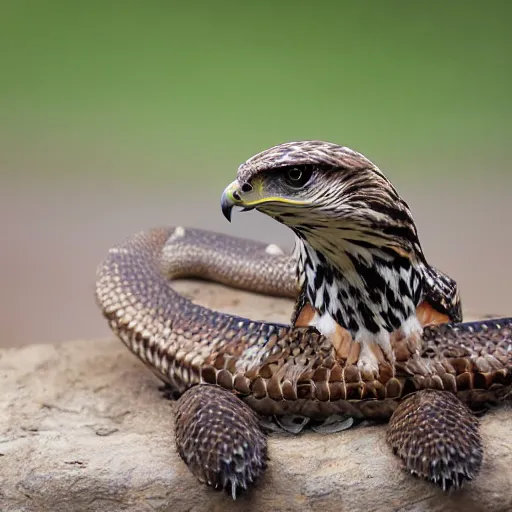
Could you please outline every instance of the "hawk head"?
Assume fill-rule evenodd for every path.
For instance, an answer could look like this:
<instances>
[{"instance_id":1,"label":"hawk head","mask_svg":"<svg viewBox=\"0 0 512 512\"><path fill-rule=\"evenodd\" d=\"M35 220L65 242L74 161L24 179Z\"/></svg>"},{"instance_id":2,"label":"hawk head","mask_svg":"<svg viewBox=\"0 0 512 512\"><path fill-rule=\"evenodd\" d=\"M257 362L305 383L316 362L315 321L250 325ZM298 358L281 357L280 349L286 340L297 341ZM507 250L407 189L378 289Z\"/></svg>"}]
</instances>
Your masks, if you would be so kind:
<instances>
[{"instance_id":1,"label":"hawk head","mask_svg":"<svg viewBox=\"0 0 512 512\"><path fill-rule=\"evenodd\" d=\"M320 311L329 310L341 325L354 332L364 319L371 332L381 328L390 332L407 319L422 300L431 298L439 310L450 315L453 320L460 320L460 305L455 281L428 265L422 250L414 220L409 207L391 183L373 162L350 148L323 141L300 141L280 144L251 157L239 167L236 179L224 190L221 201L222 211L229 221L234 206L245 210L257 209L292 229L297 237L298 281L305 288L309 301Z\"/></svg>"},{"instance_id":2,"label":"hawk head","mask_svg":"<svg viewBox=\"0 0 512 512\"><path fill-rule=\"evenodd\" d=\"M229 221L234 205L244 210L257 209L291 228L297 236L322 252L339 252L341 245L356 245L388 248L421 263L424 259L414 221L408 206L378 167L361 154L348 148L331 143L318 141L302 141L282 144L271 148L252 157L239 167L237 177L225 190L222 197L222 210Z\"/></svg>"}]
</instances>

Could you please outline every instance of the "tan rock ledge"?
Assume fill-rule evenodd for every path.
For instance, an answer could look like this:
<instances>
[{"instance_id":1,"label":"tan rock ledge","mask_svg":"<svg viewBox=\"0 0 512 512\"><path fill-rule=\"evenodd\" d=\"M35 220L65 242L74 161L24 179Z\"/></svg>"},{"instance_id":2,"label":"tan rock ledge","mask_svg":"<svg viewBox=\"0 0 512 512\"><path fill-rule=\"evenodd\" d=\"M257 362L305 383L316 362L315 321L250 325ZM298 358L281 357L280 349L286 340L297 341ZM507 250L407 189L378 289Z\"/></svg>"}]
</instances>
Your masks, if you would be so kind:
<instances>
[{"instance_id":1,"label":"tan rock ledge","mask_svg":"<svg viewBox=\"0 0 512 512\"><path fill-rule=\"evenodd\" d=\"M485 459L479 478L457 493L446 495L436 488L407 474L385 443L385 426L359 426L337 434L326 435L309 432L299 436L272 433L269 438L270 467L258 487L233 502L227 494L214 491L198 483L179 458L174 447L173 402L164 399L158 389L159 381L116 339L33 346L0 350L0 511L164 511L307 510L364 512L371 511L512 511L512 408L506 405L482 417L481 428L485 446ZM206 297L202 302L254 318L287 317L290 307L288 301L251 299L251 308L244 303L246 296L193 282L180 288L190 295Z\"/></svg>"}]
</instances>

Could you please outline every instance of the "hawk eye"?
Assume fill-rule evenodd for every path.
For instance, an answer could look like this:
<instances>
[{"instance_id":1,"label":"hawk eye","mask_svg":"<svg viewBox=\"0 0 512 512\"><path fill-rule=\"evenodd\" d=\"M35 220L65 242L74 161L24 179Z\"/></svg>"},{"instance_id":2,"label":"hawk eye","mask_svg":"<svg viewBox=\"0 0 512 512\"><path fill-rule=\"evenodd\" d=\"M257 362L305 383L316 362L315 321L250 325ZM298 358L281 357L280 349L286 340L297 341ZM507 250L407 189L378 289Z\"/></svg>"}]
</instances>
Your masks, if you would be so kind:
<instances>
[{"instance_id":1,"label":"hawk eye","mask_svg":"<svg viewBox=\"0 0 512 512\"><path fill-rule=\"evenodd\" d=\"M286 183L290 186L294 188L302 188L310 179L312 174L312 170L307 168L300 168L294 167L285 171L284 176Z\"/></svg>"}]
</instances>

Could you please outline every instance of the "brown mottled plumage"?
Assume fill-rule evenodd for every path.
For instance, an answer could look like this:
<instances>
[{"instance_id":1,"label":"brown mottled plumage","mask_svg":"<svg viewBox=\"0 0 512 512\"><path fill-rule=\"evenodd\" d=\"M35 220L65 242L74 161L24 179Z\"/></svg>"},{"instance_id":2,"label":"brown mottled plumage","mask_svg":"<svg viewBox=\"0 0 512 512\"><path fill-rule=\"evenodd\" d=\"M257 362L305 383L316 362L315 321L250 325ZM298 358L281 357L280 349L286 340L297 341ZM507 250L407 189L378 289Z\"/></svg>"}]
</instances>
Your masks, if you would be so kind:
<instances>
[{"instance_id":1,"label":"brown mottled plumage","mask_svg":"<svg viewBox=\"0 0 512 512\"><path fill-rule=\"evenodd\" d=\"M357 170L376 169L375 165L362 154L347 147L328 142L315 140L300 141L284 143L274 146L255 155L239 166L237 178L242 182L248 182L257 174L263 171L275 170L286 166L319 165L329 166L334 169L350 169ZM381 173L377 171L386 182L388 181Z\"/></svg>"}]
</instances>

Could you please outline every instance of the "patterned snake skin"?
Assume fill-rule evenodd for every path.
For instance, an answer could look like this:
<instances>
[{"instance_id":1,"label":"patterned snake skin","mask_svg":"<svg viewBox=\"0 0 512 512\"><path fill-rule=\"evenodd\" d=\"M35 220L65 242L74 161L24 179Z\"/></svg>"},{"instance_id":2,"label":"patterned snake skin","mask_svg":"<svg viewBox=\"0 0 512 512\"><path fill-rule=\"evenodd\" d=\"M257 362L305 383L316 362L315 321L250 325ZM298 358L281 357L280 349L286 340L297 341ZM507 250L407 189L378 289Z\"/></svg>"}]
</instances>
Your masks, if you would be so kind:
<instances>
[{"instance_id":1,"label":"patterned snake skin","mask_svg":"<svg viewBox=\"0 0 512 512\"><path fill-rule=\"evenodd\" d=\"M429 388L450 391L471 407L479 408L485 402L498 400L509 392L512 381L512 318L427 327L423 333L424 349L421 357L398 362L396 376L381 372L380 380L364 381L357 369L351 346L334 348L330 342L311 329L295 329L285 325L257 322L213 311L195 304L173 291L171 280L178 277L201 277L237 287L275 295L294 296L293 260L283 255L270 254L264 244L193 229L169 228L137 234L110 251L105 261L99 266L96 292L99 303L112 328L125 344L162 379L180 392L200 383L215 384L236 393L261 415L297 414L320 418L336 413L369 418L389 418L396 407L398 399L411 391Z\"/></svg>"},{"instance_id":2,"label":"patterned snake skin","mask_svg":"<svg viewBox=\"0 0 512 512\"><path fill-rule=\"evenodd\" d=\"M483 444L474 413L512 396L512 318L466 323L443 323L462 319L457 283L429 264L421 247L411 210L384 174L364 156L352 149L323 141L299 141L278 145L253 156L238 168L237 179L227 186L221 198L221 210L229 221L233 207L259 210L295 231L297 245L294 257L285 255L279 248L223 235L180 227L154 230L137 234L111 250L97 271L96 298L114 333L179 396L176 406L176 448L197 479L213 487L230 490L233 497L260 477L266 468L267 446L261 420L272 419L291 432L303 419L326 432L348 427L357 418L388 420L387 442L409 471L446 489L459 487L478 473L483 461ZM290 326L259 322L216 312L191 302L172 289L173 278L197 277L260 293L297 298Z\"/></svg>"}]
</instances>

